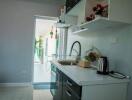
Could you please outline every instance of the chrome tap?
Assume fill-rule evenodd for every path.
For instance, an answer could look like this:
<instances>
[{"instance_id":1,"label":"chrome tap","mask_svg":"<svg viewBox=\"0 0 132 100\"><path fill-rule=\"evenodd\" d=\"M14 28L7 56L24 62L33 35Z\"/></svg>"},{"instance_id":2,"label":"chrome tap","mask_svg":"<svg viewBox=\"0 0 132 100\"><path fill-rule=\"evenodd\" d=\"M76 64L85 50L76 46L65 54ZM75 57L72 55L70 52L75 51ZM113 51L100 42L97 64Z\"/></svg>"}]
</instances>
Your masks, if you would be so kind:
<instances>
[{"instance_id":1,"label":"chrome tap","mask_svg":"<svg viewBox=\"0 0 132 100\"><path fill-rule=\"evenodd\" d=\"M77 52L78 53L76 59L77 64L80 59L81 55L81 43L78 41L76 41L72 44L69 56L71 56L73 50ZM79 52L78 52L76 51L78 50L74 49L73 48L76 43L78 43L79 48Z\"/></svg>"}]
</instances>

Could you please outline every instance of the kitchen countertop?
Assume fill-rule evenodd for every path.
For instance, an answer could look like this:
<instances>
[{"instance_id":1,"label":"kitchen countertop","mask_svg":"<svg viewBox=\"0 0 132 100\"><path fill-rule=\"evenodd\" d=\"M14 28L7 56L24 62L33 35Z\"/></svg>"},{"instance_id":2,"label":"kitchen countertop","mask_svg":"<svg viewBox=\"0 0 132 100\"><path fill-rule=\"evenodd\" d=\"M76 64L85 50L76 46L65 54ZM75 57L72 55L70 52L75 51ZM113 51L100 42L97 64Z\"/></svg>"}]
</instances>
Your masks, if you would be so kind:
<instances>
[{"instance_id":1,"label":"kitchen countertop","mask_svg":"<svg viewBox=\"0 0 132 100\"><path fill-rule=\"evenodd\" d=\"M107 84L112 84L125 83L129 82L129 79L119 79L111 77L107 75L102 75L96 74L96 70L92 68L82 68L76 65L62 65L60 64L56 61L51 61L52 65L53 64L60 70L65 74L79 85L81 86L92 85Z\"/></svg>"}]
</instances>

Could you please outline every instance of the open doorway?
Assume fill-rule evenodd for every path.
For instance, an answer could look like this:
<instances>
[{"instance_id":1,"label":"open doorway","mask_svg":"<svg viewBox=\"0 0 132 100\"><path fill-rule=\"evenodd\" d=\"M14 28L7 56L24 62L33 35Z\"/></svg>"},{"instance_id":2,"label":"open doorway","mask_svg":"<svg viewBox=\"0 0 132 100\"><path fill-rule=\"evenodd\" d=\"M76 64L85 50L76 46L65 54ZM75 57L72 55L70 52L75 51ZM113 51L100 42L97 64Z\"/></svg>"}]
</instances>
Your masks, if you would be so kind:
<instances>
[{"instance_id":1,"label":"open doorway","mask_svg":"<svg viewBox=\"0 0 132 100\"><path fill-rule=\"evenodd\" d=\"M36 84L42 84L49 85L51 80L50 81L51 73L50 60L52 60L52 55L56 54L57 46L57 37L59 29L57 29L54 25L57 21L56 22L56 18L44 17L45 18L36 17L35 22L35 42L34 47L35 45L34 50L34 74L33 83Z\"/></svg>"}]
</instances>

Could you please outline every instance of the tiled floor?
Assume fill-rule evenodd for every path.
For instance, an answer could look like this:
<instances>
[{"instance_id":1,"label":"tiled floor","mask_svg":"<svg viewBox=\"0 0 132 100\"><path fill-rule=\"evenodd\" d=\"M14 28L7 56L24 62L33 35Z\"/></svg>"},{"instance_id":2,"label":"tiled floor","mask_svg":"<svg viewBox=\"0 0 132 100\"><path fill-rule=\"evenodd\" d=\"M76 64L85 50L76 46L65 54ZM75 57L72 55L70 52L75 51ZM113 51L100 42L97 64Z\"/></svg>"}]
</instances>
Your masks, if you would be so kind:
<instances>
[{"instance_id":1,"label":"tiled floor","mask_svg":"<svg viewBox=\"0 0 132 100\"><path fill-rule=\"evenodd\" d=\"M52 100L52 97L49 90L33 90L32 87L0 87L0 100Z\"/></svg>"},{"instance_id":2,"label":"tiled floor","mask_svg":"<svg viewBox=\"0 0 132 100\"><path fill-rule=\"evenodd\" d=\"M33 91L32 87L1 87L0 90L0 100L33 100Z\"/></svg>"},{"instance_id":3,"label":"tiled floor","mask_svg":"<svg viewBox=\"0 0 132 100\"><path fill-rule=\"evenodd\" d=\"M33 95L33 100L53 100L52 95L51 95L49 90L34 90Z\"/></svg>"}]
</instances>

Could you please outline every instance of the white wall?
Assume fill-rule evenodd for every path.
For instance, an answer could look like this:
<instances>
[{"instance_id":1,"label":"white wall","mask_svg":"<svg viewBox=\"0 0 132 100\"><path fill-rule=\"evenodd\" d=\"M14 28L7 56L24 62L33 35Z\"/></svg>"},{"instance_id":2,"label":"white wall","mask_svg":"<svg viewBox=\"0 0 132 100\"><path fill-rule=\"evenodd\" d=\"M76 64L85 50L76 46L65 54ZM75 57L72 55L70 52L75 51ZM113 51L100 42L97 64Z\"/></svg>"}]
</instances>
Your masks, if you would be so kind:
<instances>
[{"instance_id":1,"label":"white wall","mask_svg":"<svg viewBox=\"0 0 132 100\"><path fill-rule=\"evenodd\" d=\"M85 54L85 51L91 48L92 45L96 47L101 51L103 55L107 56L109 60L109 66L111 70L115 70L125 74L126 75L128 75L132 77L132 65L131 61L132 57L132 44L131 46L132 40L132 26L129 26L125 27L121 27L118 29L110 29L109 31L107 30L103 30L102 32L94 33L87 33L87 35L82 35L81 37L76 35L72 35L69 29L68 38L68 42L67 46L68 48L67 52L69 55L69 51L71 47L71 45L72 43L77 40L81 42L82 46L82 56L86 55ZM131 79L128 88L128 100L132 100L132 94L131 96L132 90L132 81Z\"/></svg>"},{"instance_id":2,"label":"white wall","mask_svg":"<svg viewBox=\"0 0 132 100\"><path fill-rule=\"evenodd\" d=\"M41 2L37 2L37 0L34 2L33 2L30 0L0 0L0 82L3 83L9 83L14 82L12 83L25 82L30 82L32 81L33 69L33 64L32 66L33 58L33 45L34 31L34 27L35 15L47 16L51 16L55 17L59 15L59 5L57 4L53 4Z\"/></svg>"}]
</instances>

